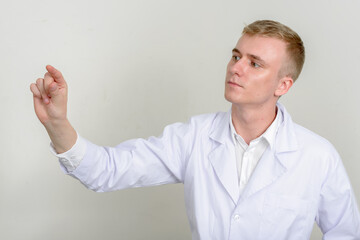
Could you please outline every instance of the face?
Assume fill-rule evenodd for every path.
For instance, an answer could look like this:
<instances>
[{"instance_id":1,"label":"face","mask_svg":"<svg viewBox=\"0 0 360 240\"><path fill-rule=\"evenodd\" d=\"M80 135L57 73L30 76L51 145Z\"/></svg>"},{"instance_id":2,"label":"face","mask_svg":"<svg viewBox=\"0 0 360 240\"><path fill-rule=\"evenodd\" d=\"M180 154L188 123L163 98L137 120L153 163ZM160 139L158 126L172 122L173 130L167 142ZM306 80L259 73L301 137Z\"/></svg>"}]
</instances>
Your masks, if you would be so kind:
<instances>
[{"instance_id":1,"label":"face","mask_svg":"<svg viewBox=\"0 0 360 240\"><path fill-rule=\"evenodd\" d=\"M251 36L244 34L239 40L236 46L233 50L233 54L231 59L228 64L227 68L225 88L225 98L230 102L241 106L248 105L260 105L271 104L275 105L278 97L286 93L291 86L293 82L291 78L278 76L280 71L287 58L286 49L286 43L279 39L259 36Z\"/></svg>"}]
</instances>

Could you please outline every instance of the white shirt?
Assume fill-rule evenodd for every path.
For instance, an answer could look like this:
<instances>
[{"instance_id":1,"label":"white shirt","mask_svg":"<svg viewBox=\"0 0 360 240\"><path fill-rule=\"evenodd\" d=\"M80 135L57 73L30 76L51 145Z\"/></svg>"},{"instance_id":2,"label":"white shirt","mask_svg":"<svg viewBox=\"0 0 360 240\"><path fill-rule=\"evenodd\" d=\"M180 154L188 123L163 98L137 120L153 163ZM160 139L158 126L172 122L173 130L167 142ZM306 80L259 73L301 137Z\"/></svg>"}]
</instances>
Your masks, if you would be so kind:
<instances>
[{"instance_id":1,"label":"white shirt","mask_svg":"<svg viewBox=\"0 0 360 240\"><path fill-rule=\"evenodd\" d=\"M238 134L237 134L232 121L232 117L230 120L230 125L235 147L236 160L237 164L238 178L239 189L241 194L250 178L258 162L269 145L272 150L274 144L277 131L279 126L282 121L282 114L277 114L275 119L272 123L262 135L255 139L251 141L249 145L245 142L243 138Z\"/></svg>"}]
</instances>

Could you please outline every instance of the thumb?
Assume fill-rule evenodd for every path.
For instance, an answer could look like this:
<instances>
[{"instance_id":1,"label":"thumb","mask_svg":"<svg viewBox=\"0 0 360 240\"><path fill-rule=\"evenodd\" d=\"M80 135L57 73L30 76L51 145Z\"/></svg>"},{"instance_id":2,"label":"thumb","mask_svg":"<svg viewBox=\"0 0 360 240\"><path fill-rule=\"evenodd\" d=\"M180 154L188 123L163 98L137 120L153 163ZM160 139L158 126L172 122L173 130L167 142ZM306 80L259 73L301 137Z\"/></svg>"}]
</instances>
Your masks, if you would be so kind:
<instances>
[{"instance_id":1,"label":"thumb","mask_svg":"<svg viewBox=\"0 0 360 240\"><path fill-rule=\"evenodd\" d=\"M56 105L62 105L63 103L64 97L60 91L60 89L59 85L55 82L54 82L49 85L48 93L49 91L49 97L51 98L51 102Z\"/></svg>"},{"instance_id":2,"label":"thumb","mask_svg":"<svg viewBox=\"0 0 360 240\"><path fill-rule=\"evenodd\" d=\"M49 85L48 93L49 91L50 102L56 106L61 108L65 106L66 107L67 102L67 98L66 93L60 90L61 88L58 83L54 82Z\"/></svg>"},{"instance_id":3,"label":"thumb","mask_svg":"<svg viewBox=\"0 0 360 240\"><path fill-rule=\"evenodd\" d=\"M59 89L58 84L56 82L52 82L49 87L49 93L51 97L55 97L57 96L59 91L58 91Z\"/></svg>"}]
</instances>

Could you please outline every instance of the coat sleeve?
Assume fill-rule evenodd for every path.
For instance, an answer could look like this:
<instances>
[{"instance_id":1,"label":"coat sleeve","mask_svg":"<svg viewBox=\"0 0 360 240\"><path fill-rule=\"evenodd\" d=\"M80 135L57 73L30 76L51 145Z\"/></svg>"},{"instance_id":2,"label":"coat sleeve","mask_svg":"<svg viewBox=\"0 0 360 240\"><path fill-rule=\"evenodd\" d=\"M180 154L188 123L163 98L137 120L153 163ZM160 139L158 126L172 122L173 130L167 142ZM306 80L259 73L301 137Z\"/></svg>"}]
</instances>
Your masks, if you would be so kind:
<instances>
[{"instance_id":1,"label":"coat sleeve","mask_svg":"<svg viewBox=\"0 0 360 240\"><path fill-rule=\"evenodd\" d=\"M360 217L354 193L342 162L336 151L333 156L333 164L329 165L328 173L322 186L318 211L316 218L316 222L322 231L324 240L336 240L340 239L353 240L360 240Z\"/></svg>"},{"instance_id":2,"label":"coat sleeve","mask_svg":"<svg viewBox=\"0 0 360 240\"><path fill-rule=\"evenodd\" d=\"M79 166L73 171L67 173L77 179L89 189L99 192L113 191L126 188L150 186L165 184L182 182L184 173L185 161L187 157L188 146L191 145L192 139L191 124L176 123L165 127L163 134L159 137L151 137L148 139L135 139L126 141L114 147L106 147L98 146L84 139L86 146L86 152Z\"/></svg>"}]
</instances>

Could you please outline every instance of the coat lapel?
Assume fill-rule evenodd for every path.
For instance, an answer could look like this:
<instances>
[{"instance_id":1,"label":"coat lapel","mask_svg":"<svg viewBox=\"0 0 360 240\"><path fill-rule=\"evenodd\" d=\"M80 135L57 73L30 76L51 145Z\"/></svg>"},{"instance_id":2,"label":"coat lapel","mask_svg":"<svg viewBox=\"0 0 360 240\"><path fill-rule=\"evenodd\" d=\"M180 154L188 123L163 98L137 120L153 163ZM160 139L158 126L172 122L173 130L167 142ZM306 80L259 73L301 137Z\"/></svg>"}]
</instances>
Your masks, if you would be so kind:
<instances>
[{"instance_id":1,"label":"coat lapel","mask_svg":"<svg viewBox=\"0 0 360 240\"><path fill-rule=\"evenodd\" d=\"M268 148L264 153L257 165L247 185L242 194L242 198L247 198L267 187L278 179L294 164L296 159L292 154L297 151L298 146L293 123L290 116L279 102L277 105L279 110L278 112L283 115L283 122L281 123L277 132L274 149ZM213 141L212 151L209 155L209 159L215 172L221 183L231 197L236 205L240 195L239 191L236 161L235 148L232 138L230 128L230 117L231 113L230 111L224 114L218 114L213 124L212 129L210 132L210 137Z\"/></svg>"},{"instance_id":2,"label":"coat lapel","mask_svg":"<svg viewBox=\"0 0 360 240\"><path fill-rule=\"evenodd\" d=\"M209 159L214 170L219 180L230 196L235 204L237 203L239 196L238 180L236 163L235 150L234 145L231 138L230 123L230 112L224 114L219 114L215 120L210 136L213 142L212 150L209 155Z\"/></svg>"},{"instance_id":3,"label":"coat lapel","mask_svg":"<svg viewBox=\"0 0 360 240\"><path fill-rule=\"evenodd\" d=\"M298 145L295 133L294 126L290 116L279 102L277 105L279 110L278 112L282 114L283 120L278 129L275 142L274 149L268 147L261 158L256 167L242 195L242 198L246 198L250 197L268 186L274 182L282 176L286 171L292 167L296 160L294 153L298 150Z\"/></svg>"},{"instance_id":4,"label":"coat lapel","mask_svg":"<svg viewBox=\"0 0 360 240\"><path fill-rule=\"evenodd\" d=\"M287 169L279 162L275 154L271 150L269 146L268 149L264 153L262 157L258 163L242 195L242 198L247 198L267 187L275 181L285 173Z\"/></svg>"}]
</instances>

